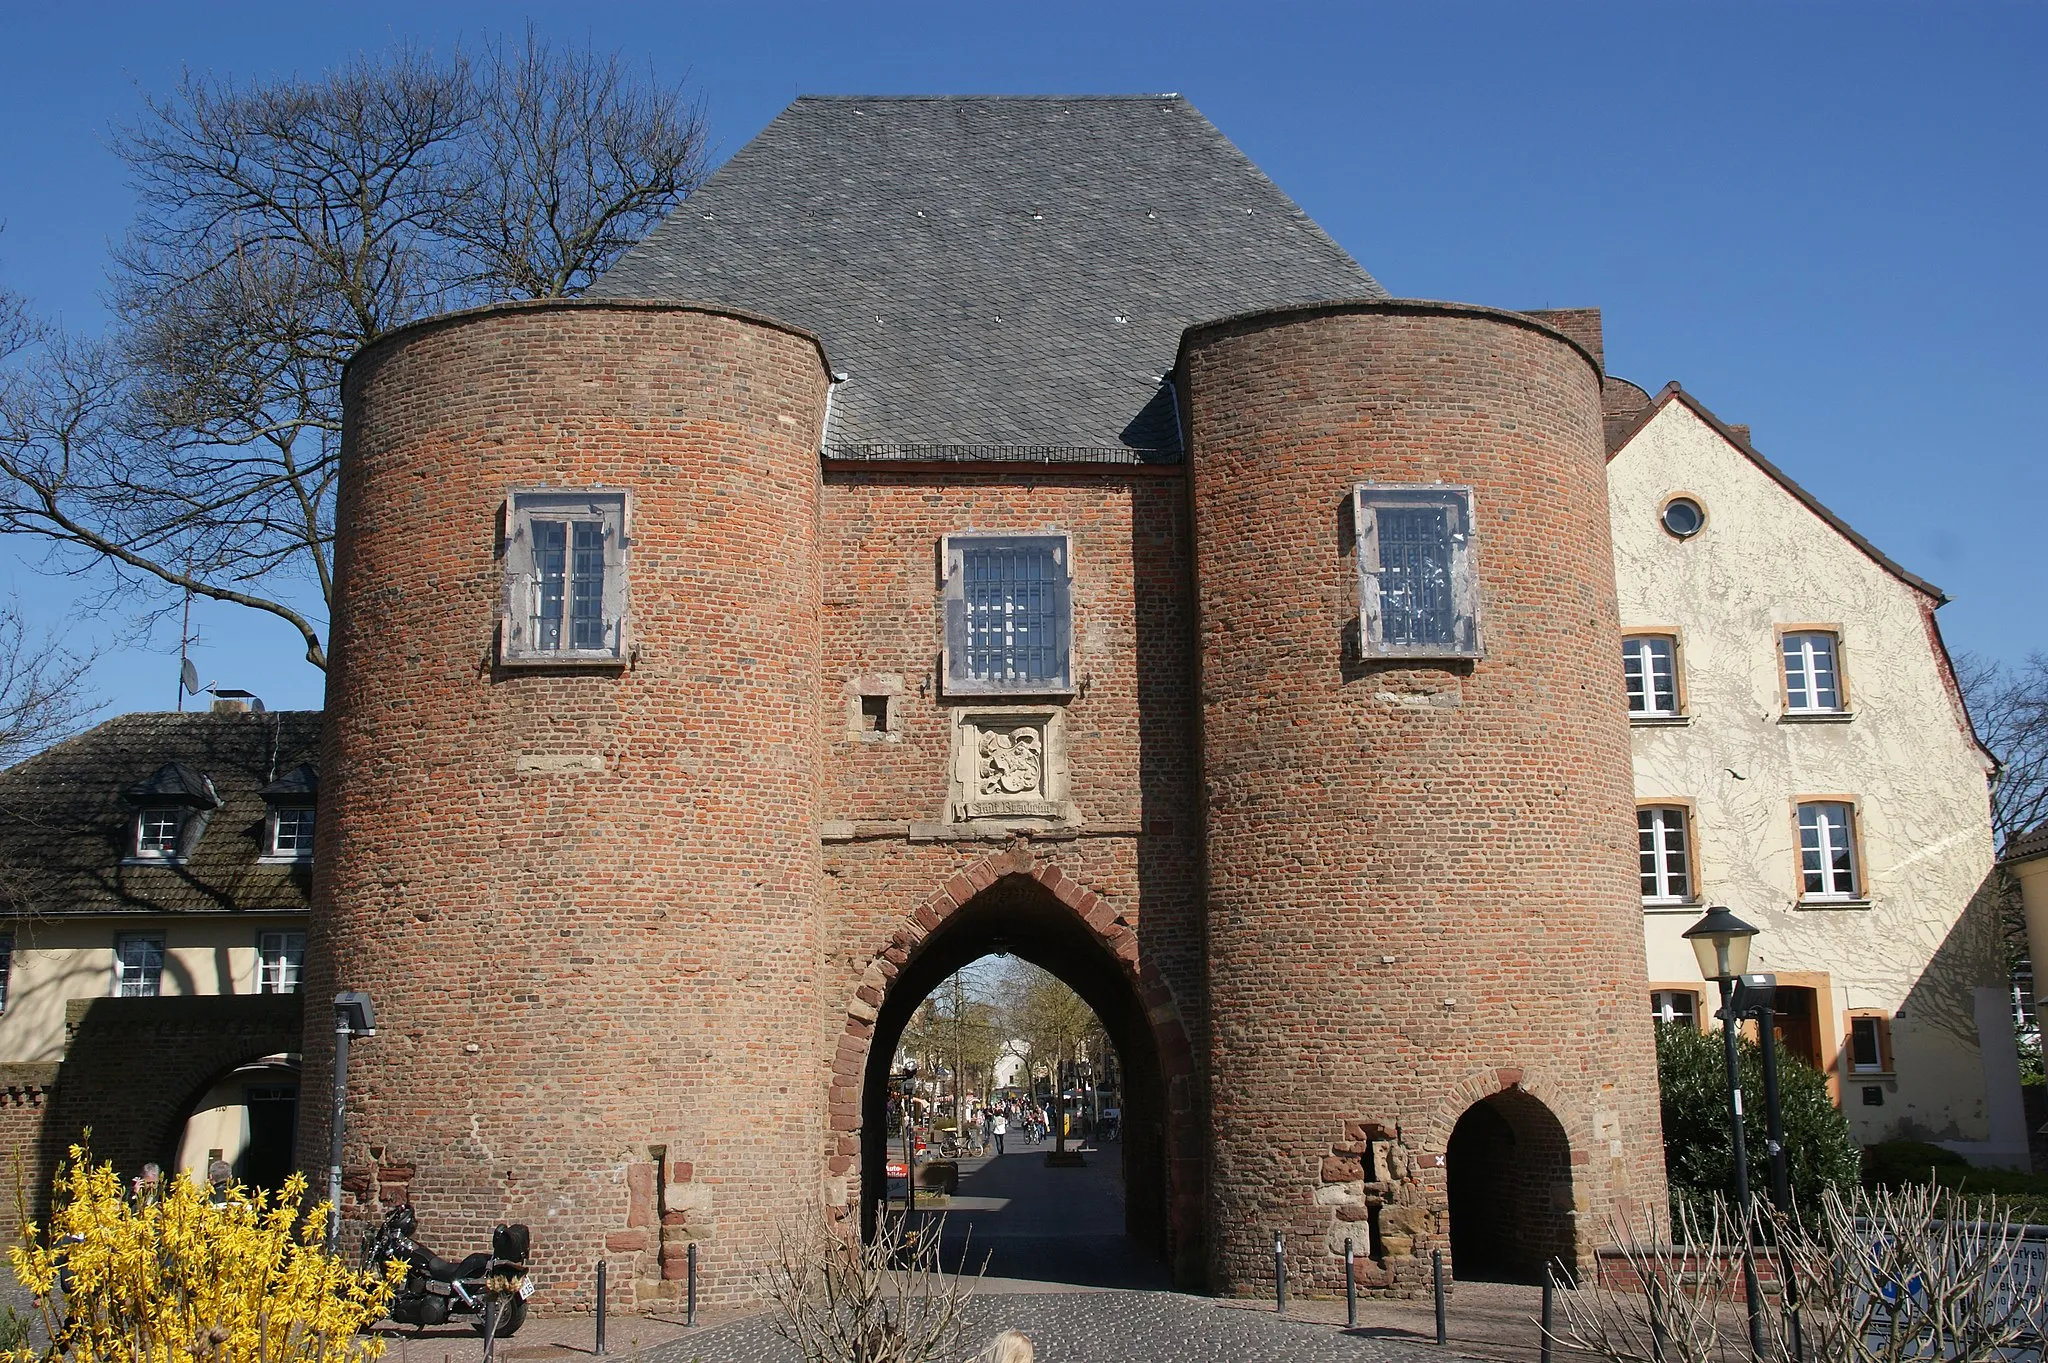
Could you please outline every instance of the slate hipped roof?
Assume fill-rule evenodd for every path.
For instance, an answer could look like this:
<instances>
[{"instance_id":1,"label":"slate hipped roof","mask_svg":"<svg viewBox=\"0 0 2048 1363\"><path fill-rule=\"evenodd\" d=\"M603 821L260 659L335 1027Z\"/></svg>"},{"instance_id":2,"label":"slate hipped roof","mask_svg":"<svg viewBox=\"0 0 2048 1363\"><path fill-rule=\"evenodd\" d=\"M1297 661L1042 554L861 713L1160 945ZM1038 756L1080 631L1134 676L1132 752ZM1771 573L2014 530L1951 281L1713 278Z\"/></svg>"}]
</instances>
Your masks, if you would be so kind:
<instances>
[{"instance_id":1,"label":"slate hipped roof","mask_svg":"<svg viewBox=\"0 0 2048 1363\"><path fill-rule=\"evenodd\" d=\"M1284 304L1386 296L1386 291L1191 105L1176 95L1117 97L809 97L796 100L589 290L594 298L691 300L746 308L817 333L843 382L835 387L825 453L851 458L1167 461L1179 458L1178 426L1163 376L1173 365L1181 332L1192 323Z\"/></svg>"},{"instance_id":2,"label":"slate hipped roof","mask_svg":"<svg viewBox=\"0 0 2048 1363\"><path fill-rule=\"evenodd\" d=\"M256 713L148 712L117 716L0 773L0 917L51 917L157 911L200 913L304 911L308 903L308 864L260 864L267 804L262 791L288 775L311 787L322 715L313 711ZM168 798L148 787L168 767L187 773L218 797L204 831L184 865L127 864L138 806Z\"/></svg>"}]
</instances>

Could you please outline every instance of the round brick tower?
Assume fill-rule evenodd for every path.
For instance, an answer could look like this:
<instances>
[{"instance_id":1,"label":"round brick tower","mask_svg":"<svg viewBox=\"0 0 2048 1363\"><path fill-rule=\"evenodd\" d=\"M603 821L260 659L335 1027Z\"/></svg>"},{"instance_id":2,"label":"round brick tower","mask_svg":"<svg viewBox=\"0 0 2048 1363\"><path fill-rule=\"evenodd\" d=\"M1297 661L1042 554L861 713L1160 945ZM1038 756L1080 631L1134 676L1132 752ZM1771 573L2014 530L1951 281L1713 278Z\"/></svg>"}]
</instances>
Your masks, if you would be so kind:
<instances>
[{"instance_id":1,"label":"round brick tower","mask_svg":"<svg viewBox=\"0 0 2048 1363\"><path fill-rule=\"evenodd\" d=\"M1525 1264L1587 1255L1615 1210L1664 1196L1632 825L1633 797L1595 362L1571 340L1526 316L1458 305L1368 300L1241 316L1190 329L1182 348L1199 610L1211 1019L1211 1270L1223 1291L1270 1291L1274 1232L1283 1233L1294 1281L1340 1287L1345 1239L1353 1241L1364 1285L1398 1289L1426 1282L1430 1249L1506 1247ZM1409 645L1423 592L1403 548L1419 507L1447 557L1432 588L1445 630L1434 650Z\"/></svg>"},{"instance_id":2,"label":"round brick tower","mask_svg":"<svg viewBox=\"0 0 2048 1363\"><path fill-rule=\"evenodd\" d=\"M685 305L554 303L494 307L422 323L372 346L349 366L308 990L313 1003L304 1092L325 1095L332 1079L326 1002L337 988L370 992L380 1032L352 1049L345 1167L352 1219L407 1198L419 1208L421 1239L451 1257L486 1246L495 1220L531 1224L541 1305L589 1307L591 1263L608 1258L615 1306L677 1291L688 1242L698 1242L707 1301L753 1294L748 1276L819 1193L825 1133L814 973L818 956L818 440L829 374L815 339L764 319ZM326 1103L307 1102L300 1150L325 1154ZM553 573L554 606L532 594Z\"/></svg>"}]
</instances>

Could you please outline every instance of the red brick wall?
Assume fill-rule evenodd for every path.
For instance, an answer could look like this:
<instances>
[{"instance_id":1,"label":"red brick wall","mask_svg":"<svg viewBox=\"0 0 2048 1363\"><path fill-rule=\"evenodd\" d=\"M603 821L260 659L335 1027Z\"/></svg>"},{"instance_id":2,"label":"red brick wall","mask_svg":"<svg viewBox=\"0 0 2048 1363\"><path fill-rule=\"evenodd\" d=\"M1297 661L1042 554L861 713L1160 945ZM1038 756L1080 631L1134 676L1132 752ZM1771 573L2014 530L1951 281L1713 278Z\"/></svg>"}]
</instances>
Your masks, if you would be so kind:
<instances>
[{"instance_id":1,"label":"red brick wall","mask_svg":"<svg viewBox=\"0 0 2048 1363\"><path fill-rule=\"evenodd\" d=\"M1199 846L1193 779L1192 639L1185 484L1180 468L1025 466L902 471L866 465L827 473L824 497L824 819L853 826L825 849L829 998L853 1002L865 978L886 981L871 1002L879 1005L925 937L911 917L958 875L1007 853L1004 842L932 836L946 809L950 706L937 680L943 638L939 541L959 531L1065 532L1072 544L1074 673L1084 690L1064 705L1079 836L1041 837L1020 853L1020 864L1056 868L1136 935L1139 966L1124 973L1132 997L1149 986L1161 1017L1157 1039L1172 1069L1175 1038L1201 1034L1201 940L1196 893ZM1191 1055L1181 1055L1178 1107L1156 1115L1172 1169L1172 1250L1199 1273L1200 1149ZM881 674L903 677L898 741L864 741L848 732L842 689L850 679ZM842 1104L856 1101L870 1041L858 1018L847 1045ZM1072 969L1109 946L1077 939L1061 946L1059 964ZM844 1132L831 1152L849 1174L859 1145ZM906 927L918 935L905 951L891 939ZM980 873L966 899L989 884ZM843 1035L846 1017L825 1024Z\"/></svg>"},{"instance_id":2,"label":"red brick wall","mask_svg":"<svg viewBox=\"0 0 2048 1363\"><path fill-rule=\"evenodd\" d=\"M307 988L316 999L348 987L372 992L380 1035L353 1048L347 1161L352 1189L415 1199L424 1241L452 1256L482 1246L495 1219L530 1223L543 1304L588 1306L590 1264L608 1255L622 1304L681 1274L684 1242L700 1240L707 1301L752 1295L749 1275L820 1191L826 1040L819 1032L819 434L827 376L816 342L768 322L685 307L555 303L484 310L406 330L351 365L338 517L337 585ZM626 486L634 494L630 585L639 658L625 669L499 669L493 647L502 590L499 506L511 486ZM307 1046L307 1092L326 1091L331 1046L320 1028ZM520 772L520 757L601 760L601 771ZM308 1103L301 1149L325 1149L325 1112Z\"/></svg>"},{"instance_id":3,"label":"red brick wall","mask_svg":"<svg viewBox=\"0 0 2048 1363\"><path fill-rule=\"evenodd\" d=\"M1207 816L1209 1012L1212 1023L1211 1245L1214 1274L1225 1289L1252 1290L1269 1279L1272 1232L1298 1247L1294 1270L1321 1287L1340 1282L1329 1201L1344 1190L1373 1123L1393 1131L1409 1183L1366 1183L1367 1212L1412 1237L1414 1258L1370 1270L1402 1282L1441 1240L1444 1144L1461 1110L1482 1095L1518 1084L1552 1108L1571 1141L1582 1256L1622 1198L1661 1199L1663 1182L1633 849L1629 738L1615 686L1619 639L1607 516L1598 375L1581 351L1526 318L1446 305L1389 303L1295 310L1195 329L1182 348L1193 490ZM1358 600L1343 508L1353 483L1366 480L1473 485L1485 657L1474 665L1394 666L1346 658Z\"/></svg>"}]
</instances>

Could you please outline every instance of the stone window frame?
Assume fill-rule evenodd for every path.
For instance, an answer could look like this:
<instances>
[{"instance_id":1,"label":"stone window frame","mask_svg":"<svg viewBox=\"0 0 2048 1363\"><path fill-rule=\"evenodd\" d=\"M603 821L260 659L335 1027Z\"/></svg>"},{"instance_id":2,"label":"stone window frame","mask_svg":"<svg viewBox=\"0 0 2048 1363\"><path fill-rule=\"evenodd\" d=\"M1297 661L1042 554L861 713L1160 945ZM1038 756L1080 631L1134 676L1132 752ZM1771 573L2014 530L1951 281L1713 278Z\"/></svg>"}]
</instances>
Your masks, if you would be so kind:
<instances>
[{"instance_id":1,"label":"stone window frame","mask_svg":"<svg viewBox=\"0 0 2048 1363\"><path fill-rule=\"evenodd\" d=\"M1851 696L1846 666L1844 632L1838 623L1795 623L1776 625L1774 660L1780 693L1780 722L1841 722L1852 718ZM1826 637L1832 674L1835 704L1831 706L1796 706L1785 656L1787 642L1792 638Z\"/></svg>"},{"instance_id":2,"label":"stone window frame","mask_svg":"<svg viewBox=\"0 0 2048 1363\"><path fill-rule=\"evenodd\" d=\"M903 674L871 673L849 678L843 689L845 728L844 737L850 741L869 743L902 743L907 688ZM883 728L878 731L867 727L863 708L865 700L878 697L884 700Z\"/></svg>"},{"instance_id":3,"label":"stone window frame","mask_svg":"<svg viewBox=\"0 0 2048 1363\"><path fill-rule=\"evenodd\" d=\"M1073 586L1075 575L1072 534L1061 530L1009 530L981 529L947 533L939 541L942 610L942 650L940 671L945 695L963 697L1069 697L1077 693L1074 676L1075 608ZM974 542L997 542L1042 541L1056 544L1055 560L1063 571L1056 580L1059 614L1057 646L1061 663L1059 677L1042 681L1015 683L969 676L966 672L967 616L966 589L963 549Z\"/></svg>"},{"instance_id":4,"label":"stone window frame","mask_svg":"<svg viewBox=\"0 0 2048 1363\"><path fill-rule=\"evenodd\" d=\"M993 704L955 706L950 710L947 821L965 823L992 820L1063 824L1077 823L1080 817L1070 797L1065 708L1059 704ZM1036 792L1015 797L986 793L980 789L978 735L1005 728L1013 729L1035 728L1040 735L1040 777Z\"/></svg>"},{"instance_id":5,"label":"stone window frame","mask_svg":"<svg viewBox=\"0 0 2048 1363\"><path fill-rule=\"evenodd\" d=\"M1404 484L1360 482L1352 490L1354 549L1360 617L1359 634L1362 656L1367 659L1448 660L1476 660L1484 656L1478 580L1475 496L1472 486L1437 483ZM1382 572L1379 536L1379 512L1386 507L1441 506L1455 513L1448 572L1457 640L1452 643L1387 643L1384 638L1380 581Z\"/></svg>"},{"instance_id":6,"label":"stone window frame","mask_svg":"<svg viewBox=\"0 0 2048 1363\"><path fill-rule=\"evenodd\" d=\"M1678 798L1646 798L1637 802L1637 813L1640 902L1646 911L1690 910L1700 904L1700 880L1694 806L1690 801ZM1677 813L1676 827L1683 846L1678 850L1685 864L1684 891L1680 896L1640 894L1640 871L1642 820L1644 814ZM1662 861L1669 858L1667 846L1660 860L1658 879L1665 879ZM1672 822L1666 818L1662 824L1668 828Z\"/></svg>"},{"instance_id":7,"label":"stone window frame","mask_svg":"<svg viewBox=\"0 0 2048 1363\"><path fill-rule=\"evenodd\" d=\"M1676 627L1654 626L1631 627L1624 628L1624 692L1627 692L1626 675L1630 653L1637 645L1648 642L1661 642L1668 646L1670 657L1672 705L1669 709L1647 708L1639 710L1634 708L1632 696L1628 698L1628 716L1632 724L1649 726L1683 724L1690 719L1685 671L1685 652L1682 631ZM1646 689L1645 700L1650 699Z\"/></svg>"},{"instance_id":8,"label":"stone window frame","mask_svg":"<svg viewBox=\"0 0 2048 1363\"><path fill-rule=\"evenodd\" d=\"M1823 908L1868 908L1872 902L1863 845L1864 829L1864 812L1856 796L1840 793L1810 793L1795 795L1791 802L1792 868L1797 903L1800 907ZM1803 811L1810 807L1839 807L1845 811L1851 887L1847 893L1835 891L1812 892L1807 889L1804 860Z\"/></svg>"},{"instance_id":9,"label":"stone window frame","mask_svg":"<svg viewBox=\"0 0 2048 1363\"><path fill-rule=\"evenodd\" d=\"M1896 1075L1892 1037L1892 1014L1880 1009L1859 1008L1847 1010L1844 1029L1843 1062L1851 1079L1886 1078ZM1856 1057L1856 1032L1858 1023L1871 1024L1879 1060L1874 1068L1858 1064Z\"/></svg>"},{"instance_id":10,"label":"stone window frame","mask_svg":"<svg viewBox=\"0 0 2048 1363\"><path fill-rule=\"evenodd\" d=\"M620 667L629 661L633 643L629 593L633 534L633 491L610 485L576 487L539 485L509 488L501 507L503 588L500 616L499 662L509 667ZM541 647L530 641L528 624L537 617L538 574L534 563L532 523L535 519L597 522L605 528L600 611L608 644L602 648Z\"/></svg>"}]
</instances>

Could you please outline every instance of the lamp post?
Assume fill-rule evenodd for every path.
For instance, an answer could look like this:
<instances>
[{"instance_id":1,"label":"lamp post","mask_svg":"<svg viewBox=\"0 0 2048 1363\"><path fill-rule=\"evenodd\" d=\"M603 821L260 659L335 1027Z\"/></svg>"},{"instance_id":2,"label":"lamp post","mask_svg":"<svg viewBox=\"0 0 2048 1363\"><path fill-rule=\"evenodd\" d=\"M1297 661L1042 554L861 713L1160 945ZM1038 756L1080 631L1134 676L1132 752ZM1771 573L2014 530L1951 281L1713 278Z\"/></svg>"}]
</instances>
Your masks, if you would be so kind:
<instances>
[{"instance_id":1,"label":"lamp post","mask_svg":"<svg viewBox=\"0 0 2048 1363\"><path fill-rule=\"evenodd\" d=\"M332 1106L330 1128L329 1205L326 1247L330 1255L338 1250L348 1061L350 1041L355 1037L375 1036L374 1015L369 994L361 991L344 991L336 995L334 1002L335 1026Z\"/></svg>"},{"instance_id":2,"label":"lamp post","mask_svg":"<svg viewBox=\"0 0 2048 1363\"><path fill-rule=\"evenodd\" d=\"M1737 982L1747 969L1752 940L1759 930L1739 919L1725 907L1716 906L1683 934L1693 947L1703 979L1713 980L1719 988L1726 1073L1730 1097L1734 1202L1743 1228L1743 1270L1749 1334L1753 1354L1760 1359L1764 1351L1763 1324L1750 1235L1751 1217L1743 1102L1740 1081L1737 1040L1738 1014L1734 999Z\"/></svg>"},{"instance_id":3,"label":"lamp post","mask_svg":"<svg viewBox=\"0 0 2048 1363\"><path fill-rule=\"evenodd\" d=\"M916 1178L914 1120L915 1082L919 1067L914 1057L906 1059L903 1071L903 1102L902 1109L904 1138L906 1185L905 1228L907 1233L915 1207L915 1184Z\"/></svg>"}]
</instances>

